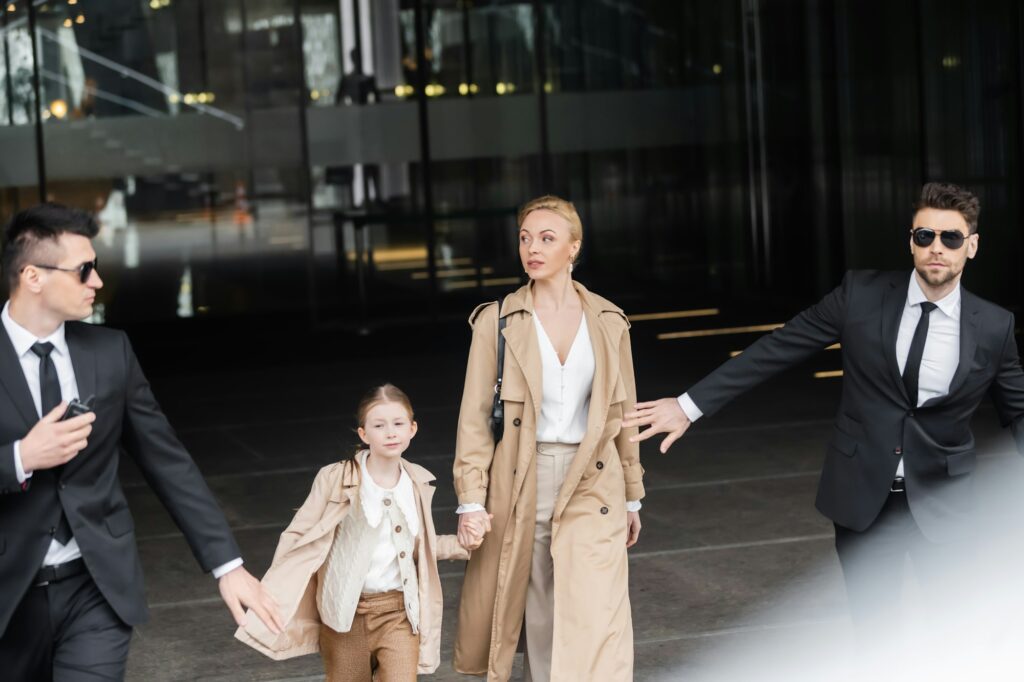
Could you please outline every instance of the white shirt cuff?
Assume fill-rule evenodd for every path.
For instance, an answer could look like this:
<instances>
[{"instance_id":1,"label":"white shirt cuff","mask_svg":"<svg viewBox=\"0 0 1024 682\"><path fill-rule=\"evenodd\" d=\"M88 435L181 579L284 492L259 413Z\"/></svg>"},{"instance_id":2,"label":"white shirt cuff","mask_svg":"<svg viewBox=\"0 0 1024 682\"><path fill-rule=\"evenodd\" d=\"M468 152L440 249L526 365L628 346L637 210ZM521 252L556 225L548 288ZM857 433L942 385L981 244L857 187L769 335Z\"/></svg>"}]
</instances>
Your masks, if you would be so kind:
<instances>
[{"instance_id":1,"label":"white shirt cuff","mask_svg":"<svg viewBox=\"0 0 1024 682\"><path fill-rule=\"evenodd\" d=\"M639 512L643 506L639 500L633 501L626 501L626 508L627 512Z\"/></svg>"},{"instance_id":2,"label":"white shirt cuff","mask_svg":"<svg viewBox=\"0 0 1024 682\"><path fill-rule=\"evenodd\" d=\"M677 400L681 408L691 423L695 422L703 416L702 412L692 400L687 393L685 393L678 397Z\"/></svg>"},{"instance_id":3,"label":"white shirt cuff","mask_svg":"<svg viewBox=\"0 0 1024 682\"><path fill-rule=\"evenodd\" d=\"M24 469L20 454L20 440L14 442L13 447L14 466L17 480L19 484L24 484L27 479L31 478L32 473L26 473Z\"/></svg>"},{"instance_id":4,"label":"white shirt cuff","mask_svg":"<svg viewBox=\"0 0 1024 682\"><path fill-rule=\"evenodd\" d=\"M243 560L239 557L220 566L213 569L212 574L215 579L219 579L231 571L243 565Z\"/></svg>"},{"instance_id":5,"label":"white shirt cuff","mask_svg":"<svg viewBox=\"0 0 1024 682\"><path fill-rule=\"evenodd\" d=\"M466 504L462 504L457 508L456 513L461 515L462 514L472 512L485 511L485 507L478 503L470 503Z\"/></svg>"}]
</instances>

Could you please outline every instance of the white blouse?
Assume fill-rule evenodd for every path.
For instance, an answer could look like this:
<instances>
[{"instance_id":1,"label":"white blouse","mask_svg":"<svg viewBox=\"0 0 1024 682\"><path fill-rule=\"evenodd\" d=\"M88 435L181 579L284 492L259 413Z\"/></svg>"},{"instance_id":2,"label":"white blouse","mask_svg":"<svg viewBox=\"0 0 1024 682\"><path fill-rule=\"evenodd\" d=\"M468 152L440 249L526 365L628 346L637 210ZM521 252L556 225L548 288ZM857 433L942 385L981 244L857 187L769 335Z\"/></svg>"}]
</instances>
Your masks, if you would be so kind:
<instances>
[{"instance_id":1,"label":"white blouse","mask_svg":"<svg viewBox=\"0 0 1024 682\"><path fill-rule=\"evenodd\" d=\"M545 331L536 313L533 318L538 339L542 363L542 401L536 438L538 442L577 444L583 439L586 431L591 393L595 370L595 359L585 315L581 319L579 327L564 364L560 362L557 352Z\"/></svg>"},{"instance_id":2,"label":"white blouse","mask_svg":"<svg viewBox=\"0 0 1024 682\"><path fill-rule=\"evenodd\" d=\"M402 589L402 579L398 559L399 548L395 544L390 523L384 523L385 507L394 501L404 520L409 537L415 538L419 532L419 516L416 509L415 493L411 479L403 468L397 485L392 488L383 488L376 483L366 468L367 452L357 456L362 474L359 498L367 523L377 535L368 573L362 591L366 593L376 593Z\"/></svg>"}]
</instances>

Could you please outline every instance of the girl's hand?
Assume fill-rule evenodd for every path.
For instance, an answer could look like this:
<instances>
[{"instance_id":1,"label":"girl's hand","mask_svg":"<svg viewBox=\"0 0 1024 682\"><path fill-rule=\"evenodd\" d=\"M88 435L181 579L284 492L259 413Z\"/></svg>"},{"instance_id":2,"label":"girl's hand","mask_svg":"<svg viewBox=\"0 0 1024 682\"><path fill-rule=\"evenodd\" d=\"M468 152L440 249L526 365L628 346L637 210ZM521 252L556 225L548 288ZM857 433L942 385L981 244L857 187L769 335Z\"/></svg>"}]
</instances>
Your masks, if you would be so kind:
<instances>
[{"instance_id":1,"label":"girl's hand","mask_svg":"<svg viewBox=\"0 0 1024 682\"><path fill-rule=\"evenodd\" d=\"M627 512L627 538L626 545L628 549L637 543L642 526L640 518L639 512Z\"/></svg>"}]
</instances>

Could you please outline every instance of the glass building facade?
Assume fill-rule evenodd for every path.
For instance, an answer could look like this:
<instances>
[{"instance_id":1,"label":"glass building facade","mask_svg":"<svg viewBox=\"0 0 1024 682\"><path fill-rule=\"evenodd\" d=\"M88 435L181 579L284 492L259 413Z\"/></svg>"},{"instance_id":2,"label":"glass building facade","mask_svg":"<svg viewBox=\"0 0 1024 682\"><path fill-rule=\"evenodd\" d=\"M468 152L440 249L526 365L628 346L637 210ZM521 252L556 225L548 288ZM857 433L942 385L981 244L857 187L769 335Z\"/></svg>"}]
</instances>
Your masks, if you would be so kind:
<instances>
[{"instance_id":1,"label":"glass building facade","mask_svg":"<svg viewBox=\"0 0 1024 682\"><path fill-rule=\"evenodd\" d=\"M922 181L941 179L966 184L982 196L982 253L967 286L1006 305L1016 305L1024 281L1009 255L1021 250L1023 10L1016 2L747 0L724 2L681 0L9 0L0 17L0 218L44 198L95 210L104 228L95 242L105 280L98 317L120 326L179 319L284 316L319 326L373 327L390 321L456 315L514 289L522 279L515 242L517 206L536 195L553 192L575 201L584 220L585 236L579 279L630 310L733 305L741 309L804 304L836 284L847 267L909 267L905 242L911 206Z\"/></svg>"}]
</instances>

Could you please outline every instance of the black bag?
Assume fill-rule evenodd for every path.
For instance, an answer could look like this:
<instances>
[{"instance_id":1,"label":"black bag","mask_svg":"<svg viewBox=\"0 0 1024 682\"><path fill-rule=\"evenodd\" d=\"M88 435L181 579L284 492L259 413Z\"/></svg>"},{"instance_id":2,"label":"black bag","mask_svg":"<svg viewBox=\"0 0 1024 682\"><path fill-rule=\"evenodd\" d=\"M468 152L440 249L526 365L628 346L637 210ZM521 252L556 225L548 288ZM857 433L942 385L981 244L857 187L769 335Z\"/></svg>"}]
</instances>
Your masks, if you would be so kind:
<instances>
[{"instance_id":1,"label":"black bag","mask_svg":"<svg viewBox=\"0 0 1024 682\"><path fill-rule=\"evenodd\" d=\"M501 440L503 435L504 415L504 406L500 396L504 363L505 341L502 331L506 324L506 319L500 315L499 309L497 344L497 372L491 416L491 426L495 447Z\"/></svg>"}]
</instances>

